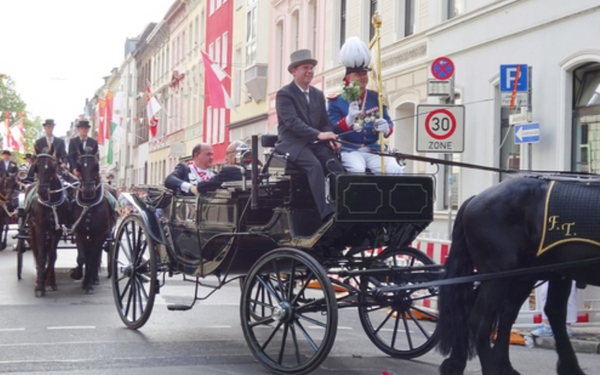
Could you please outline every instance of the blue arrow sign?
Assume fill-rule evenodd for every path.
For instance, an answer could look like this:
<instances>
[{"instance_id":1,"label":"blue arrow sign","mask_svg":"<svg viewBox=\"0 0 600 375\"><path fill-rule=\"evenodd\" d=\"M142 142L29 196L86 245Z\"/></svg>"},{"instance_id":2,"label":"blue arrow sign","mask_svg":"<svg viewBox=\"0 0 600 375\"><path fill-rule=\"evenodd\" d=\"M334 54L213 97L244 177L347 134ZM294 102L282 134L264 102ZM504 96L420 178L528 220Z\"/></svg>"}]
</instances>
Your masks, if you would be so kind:
<instances>
[{"instance_id":1,"label":"blue arrow sign","mask_svg":"<svg viewBox=\"0 0 600 375\"><path fill-rule=\"evenodd\" d=\"M536 143L540 141L539 123L529 123L527 124L515 125L515 144L532 143Z\"/></svg>"}]
</instances>

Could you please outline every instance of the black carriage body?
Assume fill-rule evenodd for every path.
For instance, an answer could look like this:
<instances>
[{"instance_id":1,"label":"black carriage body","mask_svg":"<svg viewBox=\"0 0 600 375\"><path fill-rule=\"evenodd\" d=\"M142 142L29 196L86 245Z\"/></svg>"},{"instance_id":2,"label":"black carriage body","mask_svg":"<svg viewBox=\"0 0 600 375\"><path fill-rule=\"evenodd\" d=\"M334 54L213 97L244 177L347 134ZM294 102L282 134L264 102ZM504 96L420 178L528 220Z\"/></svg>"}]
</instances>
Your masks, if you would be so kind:
<instances>
[{"instance_id":1,"label":"black carriage body","mask_svg":"<svg viewBox=\"0 0 600 375\"><path fill-rule=\"evenodd\" d=\"M153 213L154 209L137 199L151 235L158 244L159 260L185 274L202 277L212 274L245 274L258 258L273 249L286 246L308 250L319 259L323 259L329 254L336 254L348 247L365 245L365 238L371 237L384 226L389 241L406 246L433 220L433 179L426 176L390 176L345 174L337 177L336 217L334 223L322 224L311 197L301 182L294 184L293 178L286 178L263 185L258 188L258 203L255 208L251 208L251 188L246 189L239 183L231 183L228 187L197 197L173 196L162 210L160 219ZM382 242L370 244L374 246L386 246Z\"/></svg>"}]
</instances>

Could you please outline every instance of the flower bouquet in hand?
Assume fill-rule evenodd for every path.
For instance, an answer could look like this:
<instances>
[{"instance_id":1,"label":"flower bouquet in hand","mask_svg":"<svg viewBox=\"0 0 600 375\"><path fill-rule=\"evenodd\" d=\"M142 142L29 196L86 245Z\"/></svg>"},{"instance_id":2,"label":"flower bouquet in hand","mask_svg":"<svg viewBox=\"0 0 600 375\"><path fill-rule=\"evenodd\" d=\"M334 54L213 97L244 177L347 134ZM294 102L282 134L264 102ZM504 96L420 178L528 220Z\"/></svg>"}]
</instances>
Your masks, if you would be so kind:
<instances>
[{"instance_id":1,"label":"flower bouquet in hand","mask_svg":"<svg viewBox=\"0 0 600 375\"><path fill-rule=\"evenodd\" d=\"M351 107L353 106L358 107L358 101L361 95L361 90L359 80L355 80L348 84L343 85L342 90L341 97L349 102ZM359 113L357 116L353 125L353 130L359 132L362 130L364 121L362 113Z\"/></svg>"}]
</instances>

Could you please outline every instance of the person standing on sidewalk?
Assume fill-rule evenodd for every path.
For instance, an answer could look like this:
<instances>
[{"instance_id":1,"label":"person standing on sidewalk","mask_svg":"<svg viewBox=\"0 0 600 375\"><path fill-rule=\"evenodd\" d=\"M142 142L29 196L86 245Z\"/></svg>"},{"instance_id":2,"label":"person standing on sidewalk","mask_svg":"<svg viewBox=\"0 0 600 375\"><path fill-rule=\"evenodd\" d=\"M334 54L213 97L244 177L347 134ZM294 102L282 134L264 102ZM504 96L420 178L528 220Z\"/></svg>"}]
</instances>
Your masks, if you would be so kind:
<instances>
[{"instance_id":1,"label":"person standing on sidewalk","mask_svg":"<svg viewBox=\"0 0 600 375\"><path fill-rule=\"evenodd\" d=\"M572 337L572 332L571 325L577 322L577 293L576 282L572 280L571 292L568 300L567 309L567 316L566 321L567 327L567 333L569 337ZM542 308L542 324L540 325L530 332L532 336L543 337L553 337L553 332L546 314L544 308ZM548 282L546 281L540 286L541 306L545 307L547 298L548 288Z\"/></svg>"}]
</instances>

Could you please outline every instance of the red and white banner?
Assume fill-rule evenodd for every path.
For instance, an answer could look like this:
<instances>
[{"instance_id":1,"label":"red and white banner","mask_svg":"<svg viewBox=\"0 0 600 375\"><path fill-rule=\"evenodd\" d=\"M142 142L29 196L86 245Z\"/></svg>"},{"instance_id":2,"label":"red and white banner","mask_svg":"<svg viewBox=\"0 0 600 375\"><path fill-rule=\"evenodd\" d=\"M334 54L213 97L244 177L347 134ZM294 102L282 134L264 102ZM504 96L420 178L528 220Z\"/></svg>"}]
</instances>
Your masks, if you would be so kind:
<instances>
[{"instance_id":1,"label":"red and white banner","mask_svg":"<svg viewBox=\"0 0 600 375\"><path fill-rule=\"evenodd\" d=\"M201 51L203 61L205 70L206 84L207 82L209 100L211 108L225 108L232 109L234 106L232 101L221 82L227 75L215 64L211 60L209 56L203 51Z\"/></svg>"}]
</instances>

